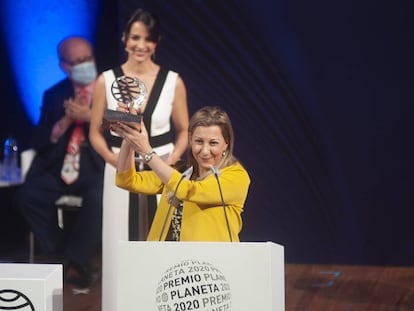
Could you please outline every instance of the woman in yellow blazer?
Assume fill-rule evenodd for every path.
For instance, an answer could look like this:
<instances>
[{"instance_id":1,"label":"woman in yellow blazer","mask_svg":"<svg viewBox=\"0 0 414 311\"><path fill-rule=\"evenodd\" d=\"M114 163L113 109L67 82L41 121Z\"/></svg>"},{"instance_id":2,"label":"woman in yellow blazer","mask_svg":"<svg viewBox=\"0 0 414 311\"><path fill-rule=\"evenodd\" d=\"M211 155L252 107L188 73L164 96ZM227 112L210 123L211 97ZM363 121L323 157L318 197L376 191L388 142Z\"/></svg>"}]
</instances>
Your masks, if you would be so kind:
<instances>
[{"instance_id":1,"label":"woman in yellow blazer","mask_svg":"<svg viewBox=\"0 0 414 311\"><path fill-rule=\"evenodd\" d=\"M123 139L118 161L116 179L116 185L129 191L147 194L162 194L159 203L147 240L200 241L239 241L239 233L242 227L242 220L241 216L244 204L247 197L250 180L248 173L233 155L234 137L233 129L227 113L217 107L204 107L197 111L190 120L189 131L189 137L188 160L191 166L183 174L167 164L153 151L149 143L148 136L144 123L119 122L112 127ZM141 172L136 172L134 152L139 153L143 160L153 170ZM138 113L131 108L120 106L120 110Z\"/></svg>"}]
</instances>

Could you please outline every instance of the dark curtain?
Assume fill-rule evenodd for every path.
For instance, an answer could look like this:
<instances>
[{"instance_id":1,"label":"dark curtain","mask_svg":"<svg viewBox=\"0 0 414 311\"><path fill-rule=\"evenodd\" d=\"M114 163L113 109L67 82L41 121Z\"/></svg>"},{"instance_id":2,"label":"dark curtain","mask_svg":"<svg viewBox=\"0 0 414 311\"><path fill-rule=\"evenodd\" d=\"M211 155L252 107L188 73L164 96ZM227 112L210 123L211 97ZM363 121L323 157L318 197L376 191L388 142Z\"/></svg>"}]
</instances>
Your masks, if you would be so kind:
<instances>
[{"instance_id":1,"label":"dark curtain","mask_svg":"<svg viewBox=\"0 0 414 311\"><path fill-rule=\"evenodd\" d=\"M241 235L242 241L271 241L285 245L286 262L310 263L387 264L413 264L414 252L411 242L414 231L412 221L414 217L412 192L413 150L411 143L413 104L411 87L414 49L412 7L411 1L328 1L284 0L276 1L230 0L222 1L180 0L115 1L107 0L98 29L96 50L102 69L121 63L124 58L120 37L124 22L135 8L143 7L159 15L162 27L162 40L157 50L156 61L180 73L186 84L190 113L205 105L219 105L229 112L236 134L235 153L250 173L252 181L244 216L244 225Z\"/></svg>"}]
</instances>

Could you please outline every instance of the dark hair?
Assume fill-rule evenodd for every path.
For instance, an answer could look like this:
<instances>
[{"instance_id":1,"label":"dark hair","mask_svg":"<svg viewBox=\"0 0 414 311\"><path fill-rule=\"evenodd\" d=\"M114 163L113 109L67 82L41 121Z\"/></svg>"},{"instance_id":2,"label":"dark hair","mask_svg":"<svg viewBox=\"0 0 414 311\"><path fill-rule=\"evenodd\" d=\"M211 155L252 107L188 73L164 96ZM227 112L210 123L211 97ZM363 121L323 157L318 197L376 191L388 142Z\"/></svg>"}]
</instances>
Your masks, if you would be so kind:
<instances>
[{"instance_id":1,"label":"dark hair","mask_svg":"<svg viewBox=\"0 0 414 311\"><path fill-rule=\"evenodd\" d=\"M124 28L123 37L125 42L130 32L132 25L137 22L142 22L147 27L149 34L149 38L148 38L151 42L158 43L160 39L160 23L158 17L153 14L153 13L146 11L142 9L136 9L127 22Z\"/></svg>"},{"instance_id":2,"label":"dark hair","mask_svg":"<svg viewBox=\"0 0 414 311\"><path fill-rule=\"evenodd\" d=\"M191 142L191 138L196 128L201 126L204 127L215 126L219 126L222 134L225 141L228 145L227 149L220 163L218 168L222 168L231 165L237 161L233 154L234 144L234 133L232 125L229 117L227 113L218 107L212 106L205 106L194 113L190 120L189 127L189 142ZM191 151L191 146L188 151L188 159L191 165L198 169L197 163Z\"/></svg>"}]
</instances>

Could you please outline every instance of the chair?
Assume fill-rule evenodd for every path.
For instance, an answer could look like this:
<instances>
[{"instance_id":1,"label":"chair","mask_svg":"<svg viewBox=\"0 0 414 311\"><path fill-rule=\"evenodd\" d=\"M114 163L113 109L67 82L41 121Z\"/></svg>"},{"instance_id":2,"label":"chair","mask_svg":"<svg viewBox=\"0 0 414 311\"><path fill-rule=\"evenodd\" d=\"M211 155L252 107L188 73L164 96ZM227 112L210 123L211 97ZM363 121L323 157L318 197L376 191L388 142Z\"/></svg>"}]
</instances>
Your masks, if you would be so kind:
<instances>
[{"instance_id":1,"label":"chair","mask_svg":"<svg viewBox=\"0 0 414 311\"><path fill-rule=\"evenodd\" d=\"M78 196L70 195L63 195L57 199L55 203L57 210L58 226L62 229L64 229L64 213L69 212L78 211L82 206L82 197ZM24 181L26 175L30 167L32 161L36 153L34 149L28 149L21 152L21 163L22 181ZM34 264L35 254L35 239L34 235L32 231L30 231L29 236L29 262Z\"/></svg>"}]
</instances>

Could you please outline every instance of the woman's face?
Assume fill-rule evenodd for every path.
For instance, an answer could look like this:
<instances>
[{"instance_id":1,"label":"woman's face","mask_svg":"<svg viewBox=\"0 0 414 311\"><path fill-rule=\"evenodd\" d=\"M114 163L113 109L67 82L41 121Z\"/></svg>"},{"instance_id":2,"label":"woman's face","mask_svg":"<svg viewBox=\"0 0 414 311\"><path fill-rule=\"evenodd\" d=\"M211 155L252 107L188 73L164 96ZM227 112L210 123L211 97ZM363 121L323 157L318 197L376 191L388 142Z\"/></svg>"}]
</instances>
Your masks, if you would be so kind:
<instances>
[{"instance_id":1,"label":"woman's face","mask_svg":"<svg viewBox=\"0 0 414 311\"><path fill-rule=\"evenodd\" d=\"M126 41L126 46L125 48L129 55L129 57L134 59L139 62L143 62L151 59L151 57L155 52L157 44L154 42L149 40L150 36L146 25L141 22L136 22L132 24L129 34L125 39Z\"/></svg>"},{"instance_id":2,"label":"woman's face","mask_svg":"<svg viewBox=\"0 0 414 311\"><path fill-rule=\"evenodd\" d=\"M202 126L196 127L191 137L191 141L190 141L192 153L195 159L198 164L200 170L199 175L201 176L210 171L211 166L218 166L219 163L223 156L223 152L227 150L228 145L225 141L220 127L216 125L212 126Z\"/></svg>"}]
</instances>

